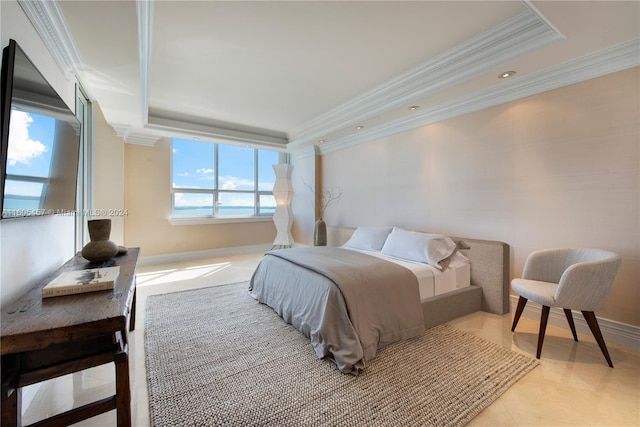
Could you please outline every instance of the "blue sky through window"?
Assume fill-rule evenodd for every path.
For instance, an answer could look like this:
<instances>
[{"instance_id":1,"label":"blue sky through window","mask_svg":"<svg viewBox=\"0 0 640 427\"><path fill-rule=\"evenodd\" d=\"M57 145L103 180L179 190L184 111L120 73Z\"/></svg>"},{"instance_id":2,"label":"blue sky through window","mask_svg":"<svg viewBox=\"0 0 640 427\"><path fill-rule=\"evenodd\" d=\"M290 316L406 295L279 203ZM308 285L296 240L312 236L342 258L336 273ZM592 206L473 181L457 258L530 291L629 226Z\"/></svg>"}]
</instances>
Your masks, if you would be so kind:
<instances>
[{"instance_id":1,"label":"blue sky through window","mask_svg":"<svg viewBox=\"0 0 640 427\"><path fill-rule=\"evenodd\" d=\"M56 122L54 118L37 114L11 109L10 134L7 155L7 165L6 174L11 175L18 175L43 178L48 178L50 173ZM43 187L43 183L38 183L7 179L5 186L5 209L24 209L38 208Z\"/></svg>"},{"instance_id":2,"label":"blue sky through window","mask_svg":"<svg viewBox=\"0 0 640 427\"><path fill-rule=\"evenodd\" d=\"M271 192L275 181L275 174L271 166L279 161L279 152L258 149L257 164L258 181L256 185L256 149L247 147L218 144L218 158L216 163L216 152L214 143L175 138L172 147L172 172L174 201L174 213L178 215L213 215L214 195L217 194L218 212L219 216L230 215L256 215L256 191ZM275 209L275 201L271 194L260 194L259 199L261 215L272 213ZM215 170L217 163L219 170ZM216 175L218 180L216 189Z\"/></svg>"},{"instance_id":3,"label":"blue sky through window","mask_svg":"<svg viewBox=\"0 0 640 427\"><path fill-rule=\"evenodd\" d=\"M10 123L10 136L7 154L7 174L43 177L48 177L50 168L53 142L53 135L55 135L55 118L24 112L12 109Z\"/></svg>"},{"instance_id":4,"label":"blue sky through window","mask_svg":"<svg viewBox=\"0 0 640 427\"><path fill-rule=\"evenodd\" d=\"M211 189L215 188L215 144L207 143L183 139L173 139L173 188L180 188Z\"/></svg>"}]
</instances>

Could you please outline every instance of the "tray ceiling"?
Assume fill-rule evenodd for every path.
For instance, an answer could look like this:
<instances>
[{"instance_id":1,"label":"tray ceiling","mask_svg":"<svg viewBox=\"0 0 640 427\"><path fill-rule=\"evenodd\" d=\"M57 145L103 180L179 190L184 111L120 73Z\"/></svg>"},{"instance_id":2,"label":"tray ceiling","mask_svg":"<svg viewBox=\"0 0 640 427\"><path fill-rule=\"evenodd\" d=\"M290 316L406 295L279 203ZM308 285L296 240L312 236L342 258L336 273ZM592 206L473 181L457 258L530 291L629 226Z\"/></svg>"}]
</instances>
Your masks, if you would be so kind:
<instances>
[{"instance_id":1,"label":"tray ceiling","mask_svg":"<svg viewBox=\"0 0 640 427\"><path fill-rule=\"evenodd\" d=\"M101 108L108 123L129 143L153 144L161 136L186 136L300 152L316 144L327 151L389 134L639 64L640 11L638 2L418 1L283 1L147 1L64 1L46 2L20 1L21 4L65 72L76 75ZM517 74L509 79L498 79L499 72L513 69Z\"/></svg>"}]
</instances>

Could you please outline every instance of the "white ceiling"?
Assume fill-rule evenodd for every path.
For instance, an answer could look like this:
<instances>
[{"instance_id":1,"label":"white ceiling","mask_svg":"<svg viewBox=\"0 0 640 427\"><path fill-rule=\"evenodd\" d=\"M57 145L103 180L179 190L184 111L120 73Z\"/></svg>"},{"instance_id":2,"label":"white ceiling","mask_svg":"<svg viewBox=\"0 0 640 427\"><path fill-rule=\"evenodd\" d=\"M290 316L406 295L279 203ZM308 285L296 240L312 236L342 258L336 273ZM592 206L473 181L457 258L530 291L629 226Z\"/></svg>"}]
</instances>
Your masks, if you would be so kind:
<instances>
[{"instance_id":1,"label":"white ceiling","mask_svg":"<svg viewBox=\"0 0 640 427\"><path fill-rule=\"evenodd\" d=\"M360 142L640 64L640 2L416 1L255 1L68 1L46 2L22 1L22 5L37 28L49 28L44 36L54 48L54 55L68 74L76 74L118 134L133 143L153 144L160 136L181 135L286 149L295 153L317 144L325 151ZM517 75L503 81L496 77L503 70L516 70ZM417 111L408 111L411 105L421 106Z\"/></svg>"}]
</instances>

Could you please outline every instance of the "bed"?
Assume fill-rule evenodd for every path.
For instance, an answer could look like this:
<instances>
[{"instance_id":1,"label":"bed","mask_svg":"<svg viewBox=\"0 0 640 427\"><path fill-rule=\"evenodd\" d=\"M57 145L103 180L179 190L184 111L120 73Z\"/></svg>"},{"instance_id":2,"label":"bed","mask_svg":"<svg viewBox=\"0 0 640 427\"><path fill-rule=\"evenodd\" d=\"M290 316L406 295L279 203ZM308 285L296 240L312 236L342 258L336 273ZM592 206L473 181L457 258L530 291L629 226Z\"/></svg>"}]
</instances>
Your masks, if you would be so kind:
<instances>
[{"instance_id":1,"label":"bed","mask_svg":"<svg viewBox=\"0 0 640 427\"><path fill-rule=\"evenodd\" d=\"M268 252L260 262L251 280L250 293L254 299L271 307L287 322L309 337L317 357L330 357L342 373L359 374L382 346L419 335L425 329L466 314L480 310L501 314L508 312L509 248L504 243L483 240L451 238L455 245L452 255L466 259L468 263L458 262L442 269L440 263L433 262L435 273L417 271L405 263L416 264L406 253L406 240L394 240L403 244L397 247L404 251L399 259L393 252L385 251L393 239L388 237L378 248L349 247L362 233L362 228L328 227L328 247L302 247ZM449 263L454 258L451 256L441 262Z\"/></svg>"}]
</instances>

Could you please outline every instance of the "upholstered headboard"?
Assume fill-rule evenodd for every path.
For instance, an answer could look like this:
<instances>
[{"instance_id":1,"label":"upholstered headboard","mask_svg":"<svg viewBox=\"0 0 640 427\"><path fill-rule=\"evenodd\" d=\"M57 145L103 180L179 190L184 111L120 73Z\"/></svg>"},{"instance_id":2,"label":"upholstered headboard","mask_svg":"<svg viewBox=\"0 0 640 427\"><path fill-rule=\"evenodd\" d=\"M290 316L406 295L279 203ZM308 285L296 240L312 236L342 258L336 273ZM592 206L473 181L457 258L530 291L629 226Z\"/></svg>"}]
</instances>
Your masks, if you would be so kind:
<instances>
[{"instance_id":1,"label":"upholstered headboard","mask_svg":"<svg viewBox=\"0 0 640 427\"><path fill-rule=\"evenodd\" d=\"M471 260L471 284L482 288L481 310L496 314L504 314L509 312L510 249L506 243L495 241L464 238L451 236L454 241L464 240L470 248L461 252ZM349 239L356 227L345 227L327 226L327 240L329 246L341 246Z\"/></svg>"}]
</instances>

